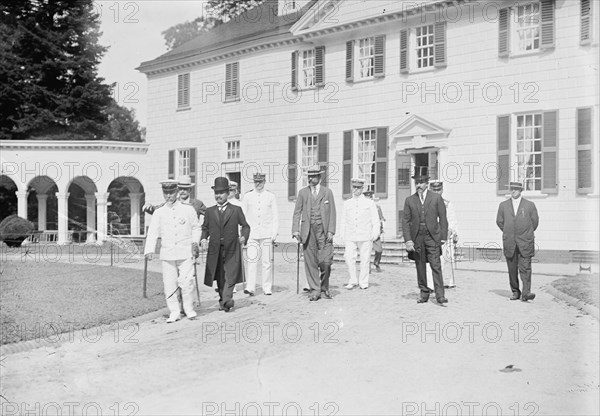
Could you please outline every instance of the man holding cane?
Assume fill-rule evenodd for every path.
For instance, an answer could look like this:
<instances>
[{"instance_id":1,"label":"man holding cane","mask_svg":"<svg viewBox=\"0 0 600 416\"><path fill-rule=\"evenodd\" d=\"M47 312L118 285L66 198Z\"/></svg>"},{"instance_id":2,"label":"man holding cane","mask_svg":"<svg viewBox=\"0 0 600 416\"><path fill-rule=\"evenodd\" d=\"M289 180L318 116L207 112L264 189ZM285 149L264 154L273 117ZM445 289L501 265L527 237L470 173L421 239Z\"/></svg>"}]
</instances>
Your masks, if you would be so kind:
<instances>
[{"instance_id":1,"label":"man holding cane","mask_svg":"<svg viewBox=\"0 0 600 416\"><path fill-rule=\"evenodd\" d=\"M178 288L181 288L184 313L190 319L197 316L193 306L194 294L193 257L199 254L200 227L195 209L190 205L182 204L177 198L177 180L168 180L161 182L165 204L156 210L153 215L148 232L144 253L148 260L152 258L157 239L161 237L161 246L160 257L162 264L163 279L166 301L170 314L167 323L171 323L181 319L179 304L177 297Z\"/></svg>"}]
</instances>

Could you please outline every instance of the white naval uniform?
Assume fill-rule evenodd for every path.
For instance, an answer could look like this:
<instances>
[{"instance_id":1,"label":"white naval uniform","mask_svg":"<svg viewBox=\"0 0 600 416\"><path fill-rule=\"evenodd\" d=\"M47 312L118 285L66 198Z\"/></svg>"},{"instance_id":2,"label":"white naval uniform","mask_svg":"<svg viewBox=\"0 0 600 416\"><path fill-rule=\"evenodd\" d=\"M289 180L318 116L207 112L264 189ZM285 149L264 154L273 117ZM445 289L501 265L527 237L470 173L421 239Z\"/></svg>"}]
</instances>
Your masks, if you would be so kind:
<instances>
[{"instance_id":1,"label":"white naval uniform","mask_svg":"<svg viewBox=\"0 0 600 416\"><path fill-rule=\"evenodd\" d=\"M449 200L443 199L446 207L448 224L448 241L442 245L441 250L442 252L441 261L443 281L445 286L455 286L454 272L453 267L455 252L455 245L453 241L454 236L457 234L457 222L454 210L454 205L451 204ZM427 273L427 285L429 288L433 288L433 281L430 270Z\"/></svg>"},{"instance_id":2,"label":"white naval uniform","mask_svg":"<svg viewBox=\"0 0 600 416\"><path fill-rule=\"evenodd\" d=\"M348 285L358 285L362 288L367 288L369 284L370 260L373 241L379 237L380 233L380 222L377 208L373 200L367 198L362 194L357 197L353 197L345 201L342 215L341 230L341 235L345 242L345 251L344 256L349 272L350 277ZM360 254L360 275L357 280L356 266L357 250Z\"/></svg>"},{"instance_id":3,"label":"white naval uniform","mask_svg":"<svg viewBox=\"0 0 600 416\"><path fill-rule=\"evenodd\" d=\"M273 242L277 236L279 220L278 209L275 195L264 189L261 191L254 190L245 194L242 204L242 209L250 226L250 233L247 248L248 272L246 286L246 290L255 292L258 263L262 264L262 289L264 293L272 293L272 283L273 285L271 257L273 246Z\"/></svg>"},{"instance_id":4,"label":"white naval uniform","mask_svg":"<svg viewBox=\"0 0 600 416\"><path fill-rule=\"evenodd\" d=\"M179 303L177 299L177 287L181 287L184 311L189 317L194 314L193 302L194 288L192 243L200 241L201 231L196 211L191 205L183 204L179 201L175 201L171 206L166 204L157 209L153 214L147 236L144 255L153 253L156 245L157 238L161 237L160 259L162 263L163 279L166 302L172 315L179 315Z\"/></svg>"}]
</instances>

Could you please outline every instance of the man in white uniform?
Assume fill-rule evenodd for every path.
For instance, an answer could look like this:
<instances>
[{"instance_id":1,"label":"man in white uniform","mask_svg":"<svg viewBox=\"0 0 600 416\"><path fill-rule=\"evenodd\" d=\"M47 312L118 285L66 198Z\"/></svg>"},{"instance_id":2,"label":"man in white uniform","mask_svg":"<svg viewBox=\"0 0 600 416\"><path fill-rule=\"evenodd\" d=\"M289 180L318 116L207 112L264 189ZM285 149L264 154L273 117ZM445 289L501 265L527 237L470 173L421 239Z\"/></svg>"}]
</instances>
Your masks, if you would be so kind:
<instances>
[{"instance_id":1,"label":"man in white uniform","mask_svg":"<svg viewBox=\"0 0 600 416\"><path fill-rule=\"evenodd\" d=\"M370 260L373 241L380 237L380 222L378 212L374 201L368 198L363 195L364 179L356 178L351 179L352 189L352 197L344 202L341 227L342 227L341 235L345 242L345 252L344 256L348 267L350 278L348 283L345 287L350 290L354 288L358 285L361 289L367 289L369 285ZM360 276L357 278L356 268L357 250L360 254Z\"/></svg>"},{"instance_id":2,"label":"man in white uniform","mask_svg":"<svg viewBox=\"0 0 600 416\"><path fill-rule=\"evenodd\" d=\"M264 189L266 180L264 173L257 173L253 175L254 190L246 193L242 202L242 208L251 230L247 247L248 271L245 293L253 297L255 291L258 263L262 264L262 290L265 295L271 295L273 282L271 270L272 269L271 256L273 245L278 233L278 208L274 194Z\"/></svg>"},{"instance_id":3,"label":"man in white uniform","mask_svg":"<svg viewBox=\"0 0 600 416\"><path fill-rule=\"evenodd\" d=\"M178 187L176 179L161 182L165 204L156 210L152 217L146 240L144 255L151 259L155 248L157 239L161 237L160 259L162 263L163 279L166 302L171 314L166 323L175 322L181 318L179 303L177 297L178 286L181 288L184 311L187 317L191 319L197 316L193 306L194 294L193 259L199 252L199 243L201 231L196 212L192 206L180 202L177 197Z\"/></svg>"}]
</instances>

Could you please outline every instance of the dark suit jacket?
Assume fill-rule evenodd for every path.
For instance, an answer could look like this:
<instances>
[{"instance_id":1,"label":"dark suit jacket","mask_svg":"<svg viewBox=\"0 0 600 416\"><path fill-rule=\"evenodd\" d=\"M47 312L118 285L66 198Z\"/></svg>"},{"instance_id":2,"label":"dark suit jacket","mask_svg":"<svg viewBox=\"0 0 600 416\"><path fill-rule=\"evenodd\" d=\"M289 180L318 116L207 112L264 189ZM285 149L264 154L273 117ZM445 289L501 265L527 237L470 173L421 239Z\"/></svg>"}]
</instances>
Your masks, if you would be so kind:
<instances>
[{"instance_id":1,"label":"dark suit jacket","mask_svg":"<svg viewBox=\"0 0 600 416\"><path fill-rule=\"evenodd\" d=\"M303 242L307 241L308 236L310 229L310 217L313 201L311 190L309 185L299 191L295 206L293 217L292 233L299 232ZM336 229L336 212L335 203L332 191L328 188L321 185L315 202L320 204L320 213L322 218L324 233L330 232L335 235Z\"/></svg>"},{"instance_id":2,"label":"dark suit jacket","mask_svg":"<svg viewBox=\"0 0 600 416\"><path fill-rule=\"evenodd\" d=\"M236 284L243 282L242 255L239 240L238 226L241 226L241 232L247 242L250 234L250 227L247 222L243 213L241 207L228 203L224 213L223 224L222 226L217 205L207 208L202 228L201 240L210 237L207 256L204 281L205 285L212 286L216 274L216 270L219 258L218 257L222 238L224 247L224 257L225 277L227 281L235 280Z\"/></svg>"},{"instance_id":3,"label":"dark suit jacket","mask_svg":"<svg viewBox=\"0 0 600 416\"><path fill-rule=\"evenodd\" d=\"M448 223L446 213L446 209L442 196L431 191L428 191L424 202L425 214L425 224L430 234L437 244L441 244L441 240L447 240L448 230ZM403 215L403 235L405 241L415 241L419 228L421 204L418 192L405 199Z\"/></svg>"},{"instance_id":4,"label":"dark suit jacket","mask_svg":"<svg viewBox=\"0 0 600 416\"><path fill-rule=\"evenodd\" d=\"M505 257L511 257L514 255L515 247L518 246L520 254L524 257L533 257L535 249L534 232L537 229L539 222L538 212L534 203L526 199L522 198L517 211L517 216L513 211L512 198L500 203L497 215L496 223L503 232L503 246Z\"/></svg>"}]
</instances>

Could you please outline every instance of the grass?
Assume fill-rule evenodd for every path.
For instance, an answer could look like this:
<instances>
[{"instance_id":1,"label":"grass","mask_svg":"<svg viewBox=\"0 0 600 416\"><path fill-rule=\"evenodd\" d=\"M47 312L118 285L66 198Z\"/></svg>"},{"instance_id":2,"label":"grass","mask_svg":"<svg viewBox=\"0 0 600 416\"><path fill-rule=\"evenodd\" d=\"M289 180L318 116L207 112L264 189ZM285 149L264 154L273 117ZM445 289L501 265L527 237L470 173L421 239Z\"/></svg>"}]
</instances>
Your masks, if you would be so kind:
<instances>
[{"instance_id":1,"label":"grass","mask_svg":"<svg viewBox=\"0 0 600 416\"><path fill-rule=\"evenodd\" d=\"M56 332L68 332L128 319L166 307L163 291L162 279L159 273L148 272L147 300L142 297L143 271L90 264L76 264L54 263L46 261L23 261L2 259L0 266L0 345L52 335Z\"/></svg>"},{"instance_id":2,"label":"grass","mask_svg":"<svg viewBox=\"0 0 600 416\"><path fill-rule=\"evenodd\" d=\"M582 274L572 277L563 278L553 281L552 284L555 288L573 297L600 308L600 281L598 273L594 274Z\"/></svg>"}]
</instances>

